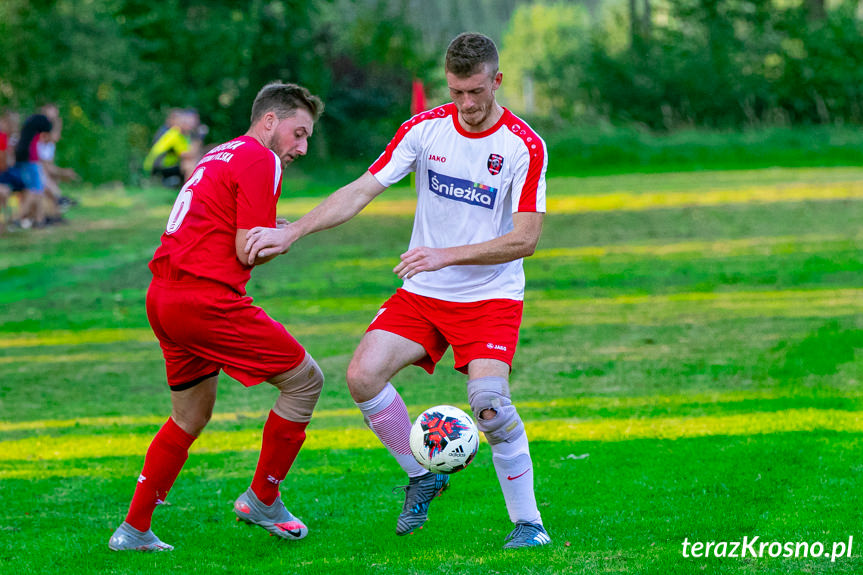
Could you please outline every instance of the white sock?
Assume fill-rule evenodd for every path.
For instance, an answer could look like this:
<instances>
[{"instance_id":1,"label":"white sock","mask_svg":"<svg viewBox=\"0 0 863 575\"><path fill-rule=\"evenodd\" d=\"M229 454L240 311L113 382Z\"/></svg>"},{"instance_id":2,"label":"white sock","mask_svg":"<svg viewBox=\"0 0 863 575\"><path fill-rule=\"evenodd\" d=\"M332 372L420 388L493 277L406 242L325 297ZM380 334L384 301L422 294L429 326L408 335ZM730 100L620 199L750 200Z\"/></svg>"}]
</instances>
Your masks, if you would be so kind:
<instances>
[{"instance_id":1,"label":"white sock","mask_svg":"<svg viewBox=\"0 0 863 575\"><path fill-rule=\"evenodd\" d=\"M383 390L375 397L367 401L356 404L363 414L370 428L386 447L409 477L416 477L429 472L420 465L413 456L410 448L409 437L412 425L404 402L391 383L387 383Z\"/></svg>"},{"instance_id":2,"label":"white sock","mask_svg":"<svg viewBox=\"0 0 863 575\"><path fill-rule=\"evenodd\" d=\"M533 482L533 468L528 445L527 434L523 434L513 442L505 442L492 445L493 462L503 493L507 509L512 522L525 521L532 523L542 524L541 516L536 503Z\"/></svg>"}]
</instances>

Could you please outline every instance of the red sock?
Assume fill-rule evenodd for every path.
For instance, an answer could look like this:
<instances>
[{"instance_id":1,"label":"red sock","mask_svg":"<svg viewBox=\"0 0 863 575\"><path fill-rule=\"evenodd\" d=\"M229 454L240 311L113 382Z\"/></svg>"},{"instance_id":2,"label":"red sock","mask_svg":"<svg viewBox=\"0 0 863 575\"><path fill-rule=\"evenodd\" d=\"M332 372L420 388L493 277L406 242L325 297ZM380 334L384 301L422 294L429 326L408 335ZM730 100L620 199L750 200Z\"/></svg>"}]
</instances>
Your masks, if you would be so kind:
<instances>
[{"instance_id":1,"label":"red sock","mask_svg":"<svg viewBox=\"0 0 863 575\"><path fill-rule=\"evenodd\" d=\"M305 439L305 429L309 423L294 422L284 419L271 410L263 431L262 447L257 467L251 485L253 491L260 501L266 505L271 505L279 495L279 485L286 476L292 465Z\"/></svg>"},{"instance_id":2,"label":"red sock","mask_svg":"<svg viewBox=\"0 0 863 575\"><path fill-rule=\"evenodd\" d=\"M125 521L137 530L146 531L150 529L152 515L156 505L163 503L170 489L188 457L188 449L197 438L187 433L169 418L156 435L150 445L146 455L144 465Z\"/></svg>"}]
</instances>

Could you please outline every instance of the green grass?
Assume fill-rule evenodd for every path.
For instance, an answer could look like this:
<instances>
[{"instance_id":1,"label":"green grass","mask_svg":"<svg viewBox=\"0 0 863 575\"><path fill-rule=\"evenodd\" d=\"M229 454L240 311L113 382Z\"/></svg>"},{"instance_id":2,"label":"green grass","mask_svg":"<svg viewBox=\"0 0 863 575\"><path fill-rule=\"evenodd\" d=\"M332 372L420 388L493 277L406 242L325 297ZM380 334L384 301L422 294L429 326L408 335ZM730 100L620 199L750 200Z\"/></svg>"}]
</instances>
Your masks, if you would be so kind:
<instances>
[{"instance_id":1,"label":"green grass","mask_svg":"<svg viewBox=\"0 0 863 575\"><path fill-rule=\"evenodd\" d=\"M412 193L404 187L390 190L354 222L300 241L290 253L255 271L248 288L254 299L290 329L320 361L328 379L305 445L282 490L289 507L311 525L311 536L299 543L282 543L232 521L231 502L248 485L259 448L261 426L276 393L265 386L248 389L223 376L214 418L196 445L165 506L156 509L154 529L178 550L157 556L109 552L106 541L125 513L148 443L170 411L163 362L143 311L149 260L172 203L172 194L157 189L77 190L82 205L69 214L70 226L0 236L0 571L30 573L452 573L858 573L862 570L863 410L863 169L832 168L550 178L548 215L538 252L525 262L528 284L524 322L512 377L513 394L531 437L538 502L554 542L545 548L506 552L499 548L510 526L485 442L472 466L453 477L453 488L434 503L426 529L408 538L393 535L401 501L390 489L404 479L350 401L344 382L345 367L369 320L398 283L391 270L409 240ZM682 541L740 541L757 536L767 542L845 542L856 539L851 558L683 558ZM434 402L466 406L464 382L448 353L433 378L411 367L394 380L413 415ZM281 213L297 215L314 205L322 190L303 180L287 182Z\"/></svg>"}]
</instances>

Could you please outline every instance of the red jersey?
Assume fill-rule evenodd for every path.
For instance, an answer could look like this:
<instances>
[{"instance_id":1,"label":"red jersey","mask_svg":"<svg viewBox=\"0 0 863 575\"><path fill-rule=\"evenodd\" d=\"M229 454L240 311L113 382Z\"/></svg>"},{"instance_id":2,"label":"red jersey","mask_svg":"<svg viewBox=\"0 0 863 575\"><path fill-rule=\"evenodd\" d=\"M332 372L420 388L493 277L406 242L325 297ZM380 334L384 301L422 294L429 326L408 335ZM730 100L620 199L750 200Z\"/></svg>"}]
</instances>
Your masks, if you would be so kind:
<instances>
[{"instance_id":1,"label":"red jersey","mask_svg":"<svg viewBox=\"0 0 863 575\"><path fill-rule=\"evenodd\" d=\"M167 280L205 279L224 284L241 294L245 295L245 286L250 277L251 267L237 259L235 243L237 229L250 229L257 226L274 227L276 223L276 205L280 194L282 173L280 160L275 153L265 147L252 137L242 136L212 149L198 164L180 192L170 215L165 232L150 264L150 268L155 277Z\"/></svg>"}]
</instances>

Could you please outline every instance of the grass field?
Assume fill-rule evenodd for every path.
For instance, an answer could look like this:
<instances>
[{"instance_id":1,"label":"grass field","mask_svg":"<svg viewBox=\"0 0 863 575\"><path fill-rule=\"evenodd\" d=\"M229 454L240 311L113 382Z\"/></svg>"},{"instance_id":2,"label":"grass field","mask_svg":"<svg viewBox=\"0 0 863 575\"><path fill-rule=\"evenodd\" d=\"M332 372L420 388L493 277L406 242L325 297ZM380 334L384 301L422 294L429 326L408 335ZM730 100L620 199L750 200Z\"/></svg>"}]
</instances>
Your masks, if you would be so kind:
<instances>
[{"instance_id":1,"label":"grass field","mask_svg":"<svg viewBox=\"0 0 863 575\"><path fill-rule=\"evenodd\" d=\"M525 262L528 282L524 323L511 386L531 439L538 500L553 543L543 548L505 552L499 548L510 526L485 442L472 466L453 477L453 488L433 504L426 529L403 539L393 534L401 500L391 489L404 481L381 445L365 427L344 385L344 372L353 349L378 306L399 283L391 270L406 245L411 222L411 191L395 187L351 223L300 241L291 253L255 271L248 291L318 357L328 379L305 445L282 491L289 508L311 525L310 537L298 543L282 543L234 521L230 503L247 487L256 460L262 424L275 395L266 385L248 389L223 375L214 420L199 439L166 504L155 513L154 530L178 549L169 554L110 553L106 541L125 514L147 445L170 411L161 355L147 324L143 301L149 277L147 266L174 198L162 190L79 190L82 205L70 214L71 225L0 237L0 570L5 573L659 573L860 573L863 569L863 226L863 169L832 168L550 178L546 227L537 254ZM411 367L395 380L412 416L435 402L466 406L463 377L452 370L449 353L433 378ZM758 556L730 557L734 543L755 538L761 543L824 545L827 557L772 557L769 544ZM315 204L321 192L309 181L288 182L280 212L296 216ZM727 542L723 558L683 557L683 542ZM853 537L852 557L830 558L835 543L846 544Z\"/></svg>"}]
</instances>

